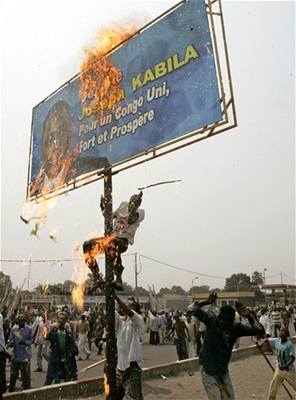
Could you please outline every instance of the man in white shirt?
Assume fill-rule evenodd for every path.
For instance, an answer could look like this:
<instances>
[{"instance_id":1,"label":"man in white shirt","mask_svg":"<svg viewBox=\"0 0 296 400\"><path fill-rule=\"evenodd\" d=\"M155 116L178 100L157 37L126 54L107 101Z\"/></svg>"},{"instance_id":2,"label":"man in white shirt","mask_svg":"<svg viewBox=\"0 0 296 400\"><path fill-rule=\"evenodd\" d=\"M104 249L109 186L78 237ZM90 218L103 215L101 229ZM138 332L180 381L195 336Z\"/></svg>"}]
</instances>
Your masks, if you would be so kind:
<instances>
[{"instance_id":1,"label":"man in white shirt","mask_svg":"<svg viewBox=\"0 0 296 400\"><path fill-rule=\"evenodd\" d=\"M165 334L166 330L167 322L166 318L165 313L166 312L162 311L159 316L160 327L159 328L160 343L163 344L164 344Z\"/></svg>"},{"instance_id":2,"label":"man in white shirt","mask_svg":"<svg viewBox=\"0 0 296 400\"><path fill-rule=\"evenodd\" d=\"M122 317L115 311L117 338L117 347L118 355L116 377L116 399L121 400L127 394L131 400L143 400L142 387L142 372L141 368L143 364L141 337L144 331L144 322L142 317L140 314L140 306L132 296L128 296L128 303L126 304L117 296L115 294L115 299L120 307L120 311L124 316Z\"/></svg>"},{"instance_id":3,"label":"man in white shirt","mask_svg":"<svg viewBox=\"0 0 296 400\"><path fill-rule=\"evenodd\" d=\"M195 322L190 314L188 314L186 318L186 322L185 323L187 327L189 335L187 340L188 358L192 358L196 357L196 343L197 331L197 327Z\"/></svg>"},{"instance_id":4,"label":"man in white shirt","mask_svg":"<svg viewBox=\"0 0 296 400\"><path fill-rule=\"evenodd\" d=\"M105 252L109 253L112 259L116 280L114 283L115 289L119 290L123 290L122 283L122 273L124 269L121 259L121 254L125 252L129 245L133 245L136 231L143 220L145 216L144 210L139 208L142 201L142 191L138 194L132 195L128 202L126 201L121 202L120 206L113 212L113 235L109 237L99 237L83 242L83 251L86 265L90 268L98 287L104 287L104 282L100 273L99 272L99 268L95 258L97 254L101 254ZM101 209L104 216L106 206L106 200L103 196L101 199Z\"/></svg>"},{"instance_id":5,"label":"man in white shirt","mask_svg":"<svg viewBox=\"0 0 296 400\"><path fill-rule=\"evenodd\" d=\"M260 324L264 327L267 338L271 336L271 321L265 309L262 309L261 311L261 315L259 321Z\"/></svg>"},{"instance_id":6,"label":"man in white shirt","mask_svg":"<svg viewBox=\"0 0 296 400\"><path fill-rule=\"evenodd\" d=\"M154 345L160 344L159 343L159 337L160 321L157 315L156 311L153 310L152 313L149 309L148 313L149 319L149 327L150 335L149 344Z\"/></svg>"}]
</instances>

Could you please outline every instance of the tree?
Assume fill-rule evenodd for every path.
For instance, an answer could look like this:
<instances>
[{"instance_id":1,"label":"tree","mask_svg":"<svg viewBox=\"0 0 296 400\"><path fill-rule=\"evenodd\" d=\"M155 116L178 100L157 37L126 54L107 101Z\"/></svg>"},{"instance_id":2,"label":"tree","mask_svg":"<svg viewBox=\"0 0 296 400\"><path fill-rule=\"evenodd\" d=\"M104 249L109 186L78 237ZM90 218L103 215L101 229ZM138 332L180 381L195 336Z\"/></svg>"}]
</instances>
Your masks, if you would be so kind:
<instances>
[{"instance_id":1,"label":"tree","mask_svg":"<svg viewBox=\"0 0 296 400\"><path fill-rule=\"evenodd\" d=\"M65 283L49 284L43 284L39 283L33 290L35 293L53 295L66 295L71 294L72 290L75 285L74 281L68 280L67 280L63 282Z\"/></svg>"},{"instance_id":2,"label":"tree","mask_svg":"<svg viewBox=\"0 0 296 400\"><path fill-rule=\"evenodd\" d=\"M204 293L209 292L210 288L208 285L203 285L199 286L193 286L193 294L194 293ZM190 289L189 294L191 294L192 290L192 289Z\"/></svg>"},{"instance_id":3,"label":"tree","mask_svg":"<svg viewBox=\"0 0 296 400\"><path fill-rule=\"evenodd\" d=\"M131 294L133 294L134 291L132 286L125 282L123 282L123 286L124 292Z\"/></svg>"},{"instance_id":4,"label":"tree","mask_svg":"<svg viewBox=\"0 0 296 400\"><path fill-rule=\"evenodd\" d=\"M186 292L182 287L178 285L173 285L175 286L172 286L171 290L171 294L182 295L186 295Z\"/></svg>"},{"instance_id":5,"label":"tree","mask_svg":"<svg viewBox=\"0 0 296 400\"><path fill-rule=\"evenodd\" d=\"M255 285L260 286L258 285L263 285L264 283L264 278L262 272L254 271L252 275L252 284Z\"/></svg>"},{"instance_id":6,"label":"tree","mask_svg":"<svg viewBox=\"0 0 296 400\"><path fill-rule=\"evenodd\" d=\"M224 289L226 291L248 291L252 289L251 281L249 276L247 274L243 273L239 273L237 274L232 274L228 279L227 277Z\"/></svg>"},{"instance_id":7,"label":"tree","mask_svg":"<svg viewBox=\"0 0 296 400\"><path fill-rule=\"evenodd\" d=\"M161 296L171 294L171 290L168 288L161 288L158 293L158 296Z\"/></svg>"},{"instance_id":8,"label":"tree","mask_svg":"<svg viewBox=\"0 0 296 400\"><path fill-rule=\"evenodd\" d=\"M148 297L149 295L148 289L147 291L145 288L144 288L140 286L138 287L134 290L134 294L137 296L142 297Z\"/></svg>"}]
</instances>

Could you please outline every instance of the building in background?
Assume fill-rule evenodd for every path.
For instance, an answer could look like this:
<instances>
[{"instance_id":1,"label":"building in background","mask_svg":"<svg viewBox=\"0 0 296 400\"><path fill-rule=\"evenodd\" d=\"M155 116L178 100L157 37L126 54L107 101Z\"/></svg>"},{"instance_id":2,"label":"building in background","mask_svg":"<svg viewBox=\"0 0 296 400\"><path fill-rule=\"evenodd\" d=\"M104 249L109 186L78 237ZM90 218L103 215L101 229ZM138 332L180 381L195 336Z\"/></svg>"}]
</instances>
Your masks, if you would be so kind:
<instances>
[{"instance_id":1,"label":"building in background","mask_svg":"<svg viewBox=\"0 0 296 400\"><path fill-rule=\"evenodd\" d=\"M296 304L296 285L279 283L281 284L263 284L261 290L265 292L267 302L269 303L280 304L286 304L284 305L292 304Z\"/></svg>"}]
</instances>

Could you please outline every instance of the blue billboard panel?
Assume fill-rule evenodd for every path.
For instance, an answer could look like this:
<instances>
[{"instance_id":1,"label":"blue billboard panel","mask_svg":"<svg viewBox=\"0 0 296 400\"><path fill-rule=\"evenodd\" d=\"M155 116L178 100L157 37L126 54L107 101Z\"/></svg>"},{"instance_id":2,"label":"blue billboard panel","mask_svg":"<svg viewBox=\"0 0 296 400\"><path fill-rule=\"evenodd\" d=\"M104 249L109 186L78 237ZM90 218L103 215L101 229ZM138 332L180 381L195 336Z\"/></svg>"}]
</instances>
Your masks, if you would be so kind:
<instances>
[{"instance_id":1,"label":"blue billboard panel","mask_svg":"<svg viewBox=\"0 0 296 400\"><path fill-rule=\"evenodd\" d=\"M141 32L108 56L108 61L122 72L122 78L119 88L109 101L101 101L95 107L83 105L80 98L80 80L78 76L33 109L31 162L29 178L30 182L29 198L45 192L53 192L74 179L101 169L108 165L115 165L218 121L222 119L214 55L204 0L189 0L181 4Z\"/></svg>"}]
</instances>

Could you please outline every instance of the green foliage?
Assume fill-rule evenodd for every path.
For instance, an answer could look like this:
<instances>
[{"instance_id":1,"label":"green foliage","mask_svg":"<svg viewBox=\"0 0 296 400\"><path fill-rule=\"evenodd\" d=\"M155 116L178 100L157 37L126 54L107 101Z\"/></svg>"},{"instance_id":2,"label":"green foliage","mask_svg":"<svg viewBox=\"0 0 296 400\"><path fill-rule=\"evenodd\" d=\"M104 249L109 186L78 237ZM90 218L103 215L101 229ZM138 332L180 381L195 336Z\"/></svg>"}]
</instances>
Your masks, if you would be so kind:
<instances>
[{"instance_id":1,"label":"green foliage","mask_svg":"<svg viewBox=\"0 0 296 400\"><path fill-rule=\"evenodd\" d=\"M180 295L184 295L188 294L186 292L181 286L177 285L173 285L171 289L171 293L173 294Z\"/></svg>"},{"instance_id":2,"label":"green foliage","mask_svg":"<svg viewBox=\"0 0 296 400\"><path fill-rule=\"evenodd\" d=\"M193 290L191 290L190 289L189 294L191 294L191 292L196 293L206 293L210 291L210 287L207 285L202 285L200 286L193 286Z\"/></svg>"},{"instance_id":3,"label":"green foliage","mask_svg":"<svg viewBox=\"0 0 296 400\"><path fill-rule=\"evenodd\" d=\"M252 290L252 286L250 277L247 274L243 273L238 273L236 274L232 274L228 279L227 277L224 289L226 291L248 291Z\"/></svg>"},{"instance_id":4,"label":"green foliage","mask_svg":"<svg viewBox=\"0 0 296 400\"><path fill-rule=\"evenodd\" d=\"M255 285L260 286L258 285L263 285L264 283L264 279L263 274L262 272L254 271L252 275L252 284Z\"/></svg>"},{"instance_id":5,"label":"green foliage","mask_svg":"<svg viewBox=\"0 0 296 400\"><path fill-rule=\"evenodd\" d=\"M144 288L140 286L138 287L136 287L138 288L134 290L134 294L137 296L142 297L148 297L149 295L149 291Z\"/></svg>"},{"instance_id":6,"label":"green foliage","mask_svg":"<svg viewBox=\"0 0 296 400\"><path fill-rule=\"evenodd\" d=\"M171 289L167 288L161 288L158 293L159 296L168 295L166 294L171 294Z\"/></svg>"}]
</instances>

